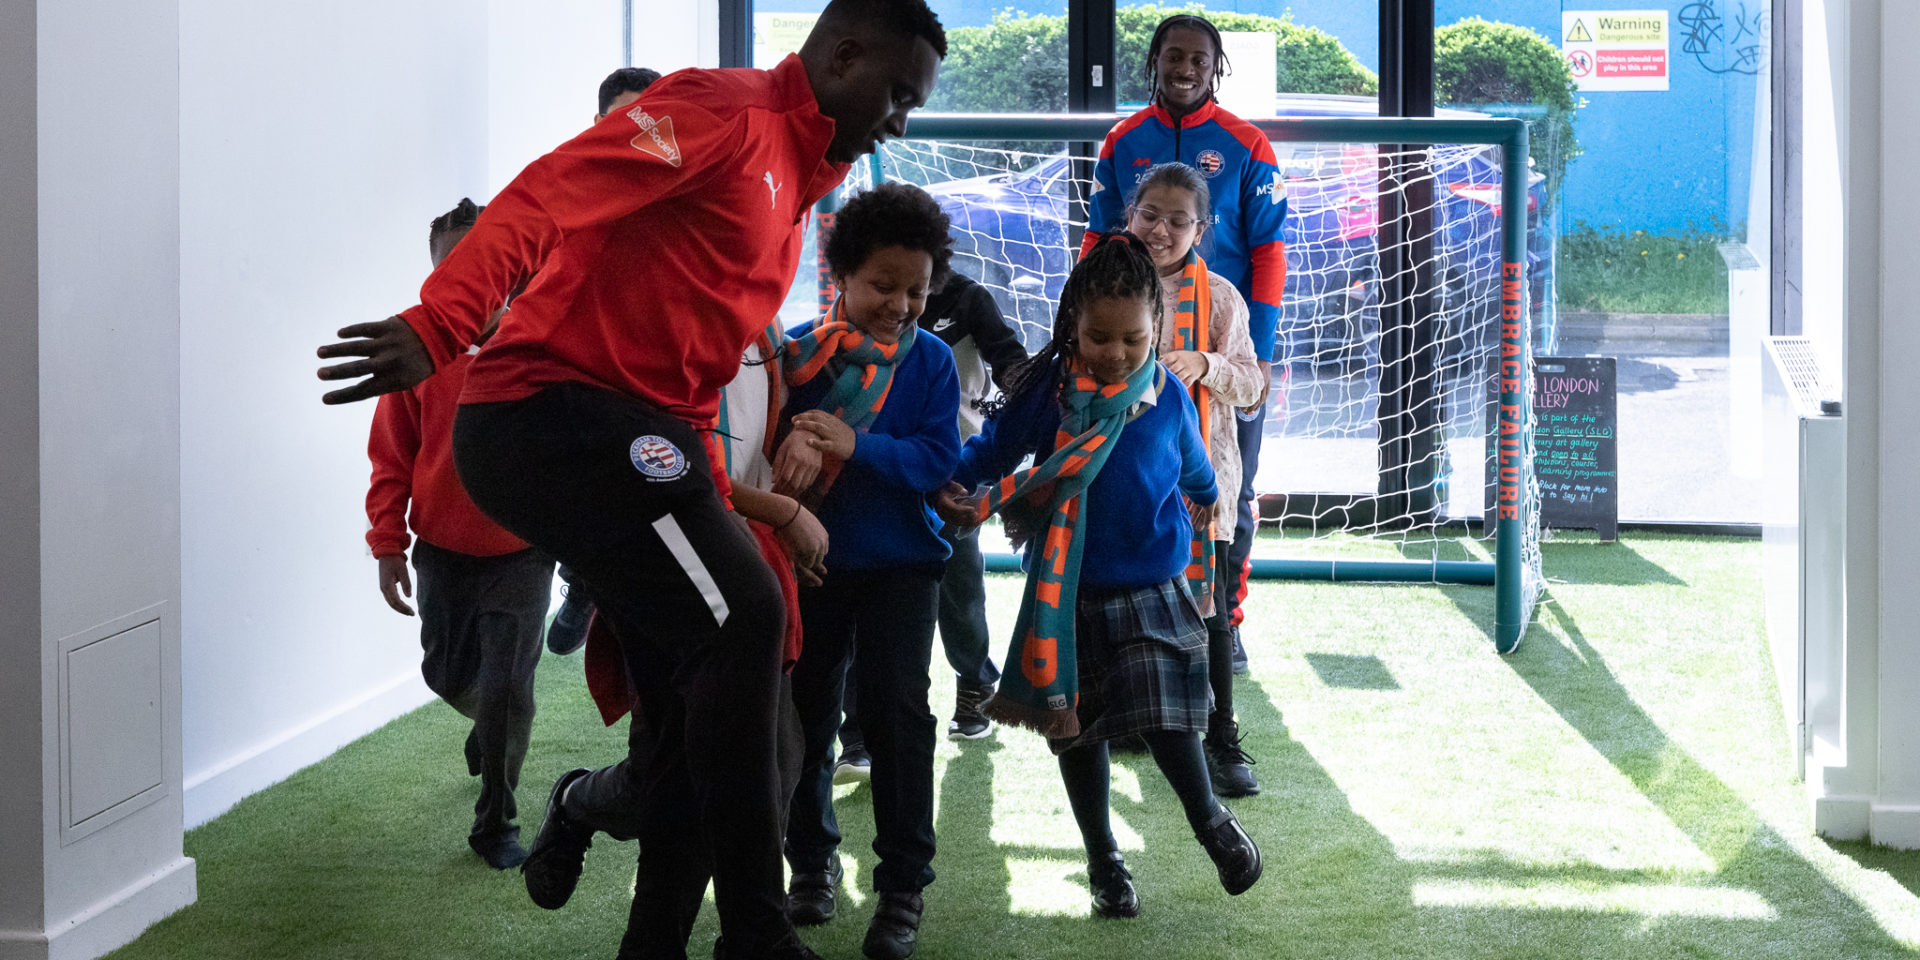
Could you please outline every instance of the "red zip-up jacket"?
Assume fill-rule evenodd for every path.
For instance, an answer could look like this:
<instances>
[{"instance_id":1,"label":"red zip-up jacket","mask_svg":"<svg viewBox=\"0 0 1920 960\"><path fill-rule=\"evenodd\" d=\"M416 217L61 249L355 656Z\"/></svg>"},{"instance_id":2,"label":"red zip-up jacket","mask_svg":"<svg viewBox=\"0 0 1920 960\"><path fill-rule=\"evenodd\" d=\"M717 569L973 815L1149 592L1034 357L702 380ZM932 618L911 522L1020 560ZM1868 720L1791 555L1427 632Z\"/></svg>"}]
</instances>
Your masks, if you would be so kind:
<instances>
[{"instance_id":1,"label":"red zip-up jacket","mask_svg":"<svg viewBox=\"0 0 1920 960\"><path fill-rule=\"evenodd\" d=\"M454 415L473 357L463 353L442 366L434 375L412 389L380 396L370 433L368 453L373 469L365 507L372 527L365 536L376 558L403 554L409 546L408 526L419 538L444 549L473 556L499 556L525 549L527 545L485 516L471 500L455 473L451 445Z\"/></svg>"},{"instance_id":2,"label":"red zip-up jacket","mask_svg":"<svg viewBox=\"0 0 1920 960\"><path fill-rule=\"evenodd\" d=\"M633 104L532 163L487 206L476 225L422 286L421 304L401 314L425 344L438 370L459 355L518 283L533 280L474 362L461 402L518 400L559 381L586 381L637 397L703 430L715 424L720 389L736 375L744 347L776 316L795 275L803 241L802 224L814 202L844 179L849 166L825 161L835 123L820 113L799 57L791 55L773 69L688 69L659 80Z\"/></svg>"}]
</instances>

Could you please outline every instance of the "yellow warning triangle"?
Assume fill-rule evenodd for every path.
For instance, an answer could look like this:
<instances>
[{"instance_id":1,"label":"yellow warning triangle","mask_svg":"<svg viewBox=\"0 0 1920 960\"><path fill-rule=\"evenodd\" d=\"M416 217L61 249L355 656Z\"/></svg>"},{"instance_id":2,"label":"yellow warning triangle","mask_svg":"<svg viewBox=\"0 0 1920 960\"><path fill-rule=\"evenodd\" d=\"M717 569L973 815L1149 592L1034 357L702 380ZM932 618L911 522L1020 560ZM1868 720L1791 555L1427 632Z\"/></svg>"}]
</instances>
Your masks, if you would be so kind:
<instances>
[{"instance_id":1,"label":"yellow warning triangle","mask_svg":"<svg viewBox=\"0 0 1920 960\"><path fill-rule=\"evenodd\" d=\"M1594 42L1593 38L1584 25L1584 21L1577 18L1574 25L1567 35L1564 42Z\"/></svg>"}]
</instances>

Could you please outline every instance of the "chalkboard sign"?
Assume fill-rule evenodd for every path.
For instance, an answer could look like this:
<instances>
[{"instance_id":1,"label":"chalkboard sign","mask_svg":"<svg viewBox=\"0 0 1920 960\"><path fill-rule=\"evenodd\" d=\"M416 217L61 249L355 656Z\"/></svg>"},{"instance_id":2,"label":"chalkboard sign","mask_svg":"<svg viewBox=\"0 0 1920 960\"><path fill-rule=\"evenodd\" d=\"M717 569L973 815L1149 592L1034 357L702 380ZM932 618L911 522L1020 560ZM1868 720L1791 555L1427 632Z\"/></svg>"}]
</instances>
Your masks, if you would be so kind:
<instances>
[{"instance_id":1,"label":"chalkboard sign","mask_svg":"<svg viewBox=\"0 0 1920 960\"><path fill-rule=\"evenodd\" d=\"M1532 401L1535 424L1535 473L1540 486L1542 527L1595 528L1602 540L1616 540L1618 504L1616 359L1539 357L1535 359L1535 378ZM1494 462L1496 434L1488 429L1488 463ZM1491 476L1487 492L1487 516L1493 516L1494 485Z\"/></svg>"}]
</instances>

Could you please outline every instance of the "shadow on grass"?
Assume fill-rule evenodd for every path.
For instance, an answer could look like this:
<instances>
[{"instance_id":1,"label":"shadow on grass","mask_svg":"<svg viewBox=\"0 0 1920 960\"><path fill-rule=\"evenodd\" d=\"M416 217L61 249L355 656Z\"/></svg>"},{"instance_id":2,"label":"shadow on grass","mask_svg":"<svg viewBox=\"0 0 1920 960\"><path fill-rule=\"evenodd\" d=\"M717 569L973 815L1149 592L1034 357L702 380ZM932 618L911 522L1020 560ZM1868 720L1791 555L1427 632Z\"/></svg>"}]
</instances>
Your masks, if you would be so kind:
<instances>
[{"instance_id":1,"label":"shadow on grass","mask_svg":"<svg viewBox=\"0 0 1920 960\"><path fill-rule=\"evenodd\" d=\"M1402 688L1383 661L1378 656L1307 653L1304 657L1326 687L1335 688L1390 691Z\"/></svg>"},{"instance_id":2,"label":"shadow on grass","mask_svg":"<svg viewBox=\"0 0 1920 960\"><path fill-rule=\"evenodd\" d=\"M1561 534L1552 541L1541 543L1543 574L1581 584L1631 586L1658 584L1685 586L1687 582L1646 557L1624 541L1604 542L1576 534L1571 537ZM1577 580L1569 571L1578 571Z\"/></svg>"},{"instance_id":3,"label":"shadow on grass","mask_svg":"<svg viewBox=\"0 0 1920 960\"><path fill-rule=\"evenodd\" d=\"M1768 921L1719 921L1712 924L1730 955L1807 955L1820 943L1822 954L1853 957L1909 955L1872 917L1758 817L1732 789L1665 734L1622 685L1564 607L1549 603L1542 607L1567 637L1568 646L1537 635L1517 653L1501 660L1718 866L1705 880L1709 885L1738 887L1758 894L1779 917ZM1733 936L1751 937L1744 948L1724 942ZM1781 945L1780 938L1790 935L1798 942Z\"/></svg>"}]
</instances>

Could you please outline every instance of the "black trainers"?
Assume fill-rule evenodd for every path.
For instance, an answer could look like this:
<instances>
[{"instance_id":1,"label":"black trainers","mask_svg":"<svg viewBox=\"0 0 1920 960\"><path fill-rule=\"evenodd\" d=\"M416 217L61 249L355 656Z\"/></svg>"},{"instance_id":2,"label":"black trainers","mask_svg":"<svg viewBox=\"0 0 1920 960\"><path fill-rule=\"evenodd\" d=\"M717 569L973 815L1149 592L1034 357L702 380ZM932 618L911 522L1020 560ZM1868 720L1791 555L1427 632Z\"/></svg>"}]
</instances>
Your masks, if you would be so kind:
<instances>
[{"instance_id":1,"label":"black trainers","mask_svg":"<svg viewBox=\"0 0 1920 960\"><path fill-rule=\"evenodd\" d=\"M562 808L562 799L569 786L589 773L586 768L576 768L561 775L555 783L547 802L545 819L521 867L529 896L536 905L549 910L563 907L575 889L583 868L585 852L591 845L592 829L575 823L567 818Z\"/></svg>"},{"instance_id":2,"label":"black trainers","mask_svg":"<svg viewBox=\"0 0 1920 960\"><path fill-rule=\"evenodd\" d=\"M577 591L570 585L562 585L564 601L547 628L546 642L548 650L555 655L568 655L580 649L585 643L590 620L595 607L582 591Z\"/></svg>"},{"instance_id":3,"label":"black trainers","mask_svg":"<svg viewBox=\"0 0 1920 960\"><path fill-rule=\"evenodd\" d=\"M791 877L786 909L789 921L796 926L812 926L826 923L835 917L837 905L837 888L842 881L844 871L837 854L829 854L827 869L823 872L796 873Z\"/></svg>"},{"instance_id":4,"label":"black trainers","mask_svg":"<svg viewBox=\"0 0 1920 960\"><path fill-rule=\"evenodd\" d=\"M1258 848L1230 810L1222 806L1219 812L1204 830L1197 834L1197 838L1216 866L1221 884L1229 895L1237 896L1249 889L1258 881L1262 872L1262 861Z\"/></svg>"},{"instance_id":5,"label":"black trainers","mask_svg":"<svg viewBox=\"0 0 1920 960\"><path fill-rule=\"evenodd\" d=\"M862 945L862 953L871 960L905 960L913 955L917 941L917 932L924 909L923 897L917 893L881 892L874 915Z\"/></svg>"},{"instance_id":6,"label":"black trainers","mask_svg":"<svg viewBox=\"0 0 1920 960\"><path fill-rule=\"evenodd\" d=\"M1240 747L1242 737L1234 721L1218 721L1212 724L1203 744L1203 752L1214 792L1220 797L1237 798L1257 795L1260 791L1257 779L1249 767L1256 762Z\"/></svg>"},{"instance_id":7,"label":"black trainers","mask_svg":"<svg viewBox=\"0 0 1920 960\"><path fill-rule=\"evenodd\" d=\"M986 737L992 730L994 722L982 712L982 706L995 692L995 685L976 686L960 682L956 688L956 701L955 710L946 732L951 740L972 740Z\"/></svg>"},{"instance_id":8,"label":"black trainers","mask_svg":"<svg viewBox=\"0 0 1920 960\"><path fill-rule=\"evenodd\" d=\"M834 767L832 780L835 785L865 782L871 779L871 758L863 744L856 743L844 749Z\"/></svg>"},{"instance_id":9,"label":"black trainers","mask_svg":"<svg viewBox=\"0 0 1920 960\"><path fill-rule=\"evenodd\" d=\"M1090 858L1088 873L1092 899L1092 910L1098 916L1110 918L1133 918L1140 914L1140 902L1121 853L1113 850L1101 856Z\"/></svg>"},{"instance_id":10,"label":"black trainers","mask_svg":"<svg viewBox=\"0 0 1920 960\"><path fill-rule=\"evenodd\" d=\"M1250 669L1249 660L1241 639L1241 633L1239 625L1234 625L1232 629L1232 644L1231 651L1232 673L1236 675L1244 675L1249 673Z\"/></svg>"}]
</instances>

